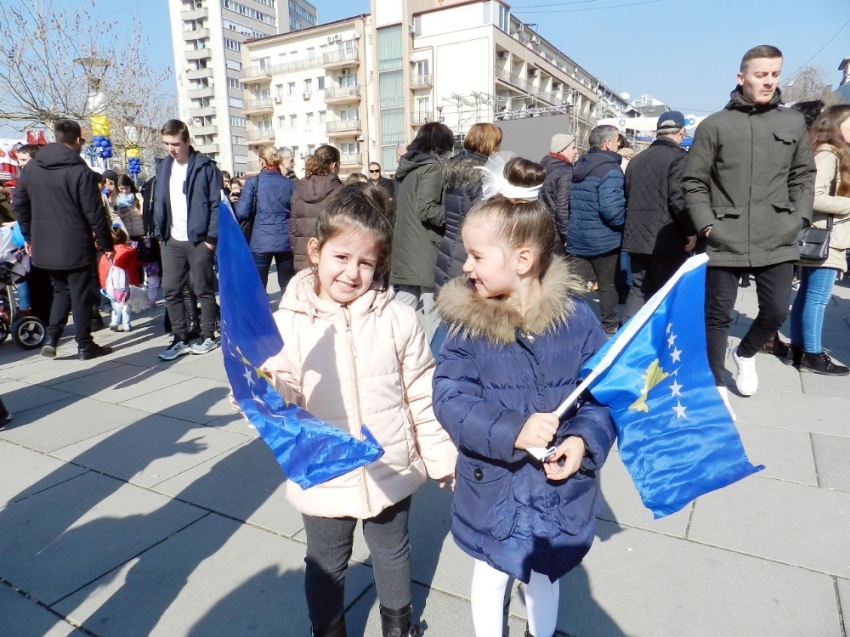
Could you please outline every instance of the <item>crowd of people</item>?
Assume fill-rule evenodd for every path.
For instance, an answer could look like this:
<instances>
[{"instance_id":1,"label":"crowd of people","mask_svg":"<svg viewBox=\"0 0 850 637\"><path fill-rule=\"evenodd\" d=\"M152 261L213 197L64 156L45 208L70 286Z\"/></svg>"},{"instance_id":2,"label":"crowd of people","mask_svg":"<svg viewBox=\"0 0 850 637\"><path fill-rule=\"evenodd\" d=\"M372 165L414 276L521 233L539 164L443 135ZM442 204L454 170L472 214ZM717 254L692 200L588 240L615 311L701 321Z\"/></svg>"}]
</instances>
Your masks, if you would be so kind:
<instances>
[{"instance_id":1,"label":"crowd of people","mask_svg":"<svg viewBox=\"0 0 850 637\"><path fill-rule=\"evenodd\" d=\"M130 331L133 288L161 286L173 341L160 359L208 353L217 347L216 254L219 202L224 191L242 228L264 287L274 264L283 296L275 316L284 349L262 366L279 393L329 423L359 436L364 422L386 452L382 460L306 491L288 481L287 498L303 515L307 544L305 589L314 637L345 637L344 581L358 519L372 556L384 637L410 635L412 617L408 525L411 495L429 476L453 487L452 532L459 547L475 560L471 586L472 615L477 637L501 636L505 590L511 576L524 583L529 636L551 637L556 629L559 578L578 565L591 546L599 500L596 477L616 437L608 409L586 394L563 419L552 412L579 383L581 366L697 251L707 251L706 318L707 357L718 389L734 419L724 376L727 353L732 355L737 393L750 397L759 389L755 355L767 345L788 364L818 374L847 375L850 370L832 360L820 341L824 314L836 277L847 270L850 222L850 105L821 106L810 120L780 104L782 53L773 46L759 46L745 53L728 106L700 124L689 150L682 148L686 119L676 110L659 116L656 140L642 152L626 151L618 128L601 125L590 131L587 151L579 156L575 136L557 131L539 163L502 151L500 127L485 122L471 126L458 153L453 132L441 122L426 123L400 153L393 181L383 177L380 164L340 181L340 152L330 144L317 147L300 179L293 172L291 152L261 148L259 174L233 179L192 148L186 124L170 119L160 131L167 154L140 191L127 175L96 174L80 159L81 131L77 123L63 120L54 126L55 142L39 150L19 179L12 206L32 264L51 275L53 302L43 355L53 357L71 311L81 360L110 353L91 339L91 324L100 298L108 300L114 329ZM738 345L730 349L728 335L740 283L753 277L757 291L759 312ZM831 232L822 259L800 258L798 233L809 226ZM788 314L795 269L800 283L791 313L790 344L776 335ZM591 281L599 292L600 321L583 298ZM624 299L618 280L626 263L630 288ZM555 449L541 462L527 452L536 447Z\"/></svg>"}]
</instances>

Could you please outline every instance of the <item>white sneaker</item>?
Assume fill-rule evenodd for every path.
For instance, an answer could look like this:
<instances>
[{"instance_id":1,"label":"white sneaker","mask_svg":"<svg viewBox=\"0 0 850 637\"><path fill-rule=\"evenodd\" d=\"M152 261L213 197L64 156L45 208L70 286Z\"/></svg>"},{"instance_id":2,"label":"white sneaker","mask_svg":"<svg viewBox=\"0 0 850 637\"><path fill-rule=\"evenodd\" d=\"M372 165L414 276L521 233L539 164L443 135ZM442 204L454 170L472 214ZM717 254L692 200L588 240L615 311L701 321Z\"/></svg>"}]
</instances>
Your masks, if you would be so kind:
<instances>
[{"instance_id":1,"label":"white sneaker","mask_svg":"<svg viewBox=\"0 0 850 637\"><path fill-rule=\"evenodd\" d=\"M201 342L194 344L191 348L191 353L200 355L208 353L219 347L219 343L215 339L211 338L207 338Z\"/></svg>"},{"instance_id":2,"label":"white sneaker","mask_svg":"<svg viewBox=\"0 0 850 637\"><path fill-rule=\"evenodd\" d=\"M733 421L736 421L736 415L733 409L729 400L728 388L725 386L717 386L717 390L727 409Z\"/></svg>"},{"instance_id":3,"label":"white sneaker","mask_svg":"<svg viewBox=\"0 0 850 637\"><path fill-rule=\"evenodd\" d=\"M168 349L158 355L158 358L165 361L171 361L182 355L191 354L191 347L189 343L176 338L169 347Z\"/></svg>"},{"instance_id":4,"label":"white sneaker","mask_svg":"<svg viewBox=\"0 0 850 637\"><path fill-rule=\"evenodd\" d=\"M755 357L745 358L738 355L737 346L732 352L732 357L737 369L735 379L737 388L740 394L744 396L751 396L756 393L758 386L758 375L756 370Z\"/></svg>"}]
</instances>

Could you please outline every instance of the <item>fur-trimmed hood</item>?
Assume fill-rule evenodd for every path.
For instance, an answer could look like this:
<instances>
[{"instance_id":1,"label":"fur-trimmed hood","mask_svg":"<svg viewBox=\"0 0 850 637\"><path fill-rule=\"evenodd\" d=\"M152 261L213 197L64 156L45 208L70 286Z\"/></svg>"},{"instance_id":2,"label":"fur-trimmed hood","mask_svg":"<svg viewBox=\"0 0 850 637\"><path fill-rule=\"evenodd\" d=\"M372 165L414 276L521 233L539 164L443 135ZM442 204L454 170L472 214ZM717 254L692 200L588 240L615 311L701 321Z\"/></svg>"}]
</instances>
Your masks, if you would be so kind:
<instances>
[{"instance_id":1,"label":"fur-trimmed hood","mask_svg":"<svg viewBox=\"0 0 850 637\"><path fill-rule=\"evenodd\" d=\"M437 302L442 319L448 324L451 335L459 334L465 338L486 338L492 342L506 345L516 342L517 329L535 335L541 335L563 323L573 314L575 308L573 297L581 295L585 288L565 259L555 258L542 279L542 293L537 301L524 316L510 303L503 299L486 299L478 296L465 275L451 280L440 291Z\"/></svg>"},{"instance_id":2,"label":"fur-trimmed hood","mask_svg":"<svg viewBox=\"0 0 850 637\"><path fill-rule=\"evenodd\" d=\"M443 173L447 188L455 188L473 184L481 183L483 179L483 171L476 169L486 164L487 158L482 155L468 151L463 151L443 164Z\"/></svg>"}]
</instances>

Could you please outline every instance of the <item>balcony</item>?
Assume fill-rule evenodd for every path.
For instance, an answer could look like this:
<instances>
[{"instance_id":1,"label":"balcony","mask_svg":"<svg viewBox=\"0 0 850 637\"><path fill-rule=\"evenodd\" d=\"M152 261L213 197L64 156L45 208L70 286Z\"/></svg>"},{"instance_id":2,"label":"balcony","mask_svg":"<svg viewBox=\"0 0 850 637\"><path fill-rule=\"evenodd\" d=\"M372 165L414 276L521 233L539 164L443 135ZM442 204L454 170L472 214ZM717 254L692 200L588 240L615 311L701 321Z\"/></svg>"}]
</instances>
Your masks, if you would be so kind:
<instances>
[{"instance_id":1,"label":"balcony","mask_svg":"<svg viewBox=\"0 0 850 637\"><path fill-rule=\"evenodd\" d=\"M189 31L184 31L182 34L184 41L190 41L197 40L208 39L210 35L210 30L206 28L202 28Z\"/></svg>"},{"instance_id":2,"label":"balcony","mask_svg":"<svg viewBox=\"0 0 850 637\"><path fill-rule=\"evenodd\" d=\"M206 155L216 154L219 153L219 144L212 143L210 144L203 144L194 146L195 150L200 153Z\"/></svg>"},{"instance_id":3,"label":"balcony","mask_svg":"<svg viewBox=\"0 0 850 637\"><path fill-rule=\"evenodd\" d=\"M187 91L187 97L190 99L194 99L213 98L215 94L213 87L202 87L200 88L192 89Z\"/></svg>"},{"instance_id":4,"label":"balcony","mask_svg":"<svg viewBox=\"0 0 850 637\"><path fill-rule=\"evenodd\" d=\"M246 173L254 173L259 172L261 168L259 160L249 159L246 165Z\"/></svg>"},{"instance_id":5,"label":"balcony","mask_svg":"<svg viewBox=\"0 0 850 637\"><path fill-rule=\"evenodd\" d=\"M186 79L191 80L207 79L213 76L213 69L208 67L204 68L194 69L186 71Z\"/></svg>"},{"instance_id":6,"label":"balcony","mask_svg":"<svg viewBox=\"0 0 850 637\"><path fill-rule=\"evenodd\" d=\"M240 81L245 84L250 83L258 83L271 81L272 73L272 68L269 64L264 66L255 66L244 69Z\"/></svg>"},{"instance_id":7,"label":"balcony","mask_svg":"<svg viewBox=\"0 0 850 637\"><path fill-rule=\"evenodd\" d=\"M428 110L426 111L413 111L411 114L411 125L416 126L422 125L426 123L434 121L433 111Z\"/></svg>"},{"instance_id":8,"label":"balcony","mask_svg":"<svg viewBox=\"0 0 850 637\"><path fill-rule=\"evenodd\" d=\"M204 20L208 19L208 8L200 8L196 9L193 9L180 12L180 17L183 22Z\"/></svg>"},{"instance_id":9,"label":"balcony","mask_svg":"<svg viewBox=\"0 0 850 637\"><path fill-rule=\"evenodd\" d=\"M193 118L198 117L214 117L216 113L216 108L212 106L208 106L204 107L194 107L189 109L189 116Z\"/></svg>"},{"instance_id":10,"label":"balcony","mask_svg":"<svg viewBox=\"0 0 850 637\"><path fill-rule=\"evenodd\" d=\"M328 69L340 68L352 65L359 64L359 53L357 47L349 49L342 49L332 52L323 54L322 61L323 68Z\"/></svg>"},{"instance_id":11,"label":"balcony","mask_svg":"<svg viewBox=\"0 0 850 637\"><path fill-rule=\"evenodd\" d=\"M216 135L218 132L218 127L211 125L205 125L201 126L190 126L190 131L193 137Z\"/></svg>"},{"instance_id":12,"label":"balcony","mask_svg":"<svg viewBox=\"0 0 850 637\"><path fill-rule=\"evenodd\" d=\"M494 70L496 79L506 84L516 92L523 93L527 92L528 88L528 82L517 75L498 66L495 66Z\"/></svg>"},{"instance_id":13,"label":"balcony","mask_svg":"<svg viewBox=\"0 0 850 637\"><path fill-rule=\"evenodd\" d=\"M326 125L326 134L330 137L337 137L352 136L360 133L361 129L361 124L360 120L350 120L344 120L329 122Z\"/></svg>"},{"instance_id":14,"label":"balcony","mask_svg":"<svg viewBox=\"0 0 850 637\"><path fill-rule=\"evenodd\" d=\"M212 59L212 51L209 49L199 49L195 50L184 51L185 59L189 61L208 60Z\"/></svg>"},{"instance_id":15,"label":"balcony","mask_svg":"<svg viewBox=\"0 0 850 637\"><path fill-rule=\"evenodd\" d=\"M410 84L413 89L425 88L429 88L433 87L433 76L430 74L424 74L420 75L416 75L412 76Z\"/></svg>"},{"instance_id":16,"label":"balcony","mask_svg":"<svg viewBox=\"0 0 850 637\"><path fill-rule=\"evenodd\" d=\"M275 128L267 128L263 129L247 130L246 137L247 146L256 146L275 143Z\"/></svg>"},{"instance_id":17,"label":"balcony","mask_svg":"<svg viewBox=\"0 0 850 637\"><path fill-rule=\"evenodd\" d=\"M326 103L330 104L359 101L361 92L359 85L351 85L347 86L327 87L324 92L325 94L324 98Z\"/></svg>"},{"instance_id":18,"label":"balcony","mask_svg":"<svg viewBox=\"0 0 850 637\"><path fill-rule=\"evenodd\" d=\"M263 114L272 113L274 109L272 99L267 98L265 99L257 99L245 101L243 109L243 114L247 115L254 114Z\"/></svg>"},{"instance_id":19,"label":"balcony","mask_svg":"<svg viewBox=\"0 0 850 637\"><path fill-rule=\"evenodd\" d=\"M341 154L341 166L363 166L362 157L362 153L350 153L346 154Z\"/></svg>"}]
</instances>

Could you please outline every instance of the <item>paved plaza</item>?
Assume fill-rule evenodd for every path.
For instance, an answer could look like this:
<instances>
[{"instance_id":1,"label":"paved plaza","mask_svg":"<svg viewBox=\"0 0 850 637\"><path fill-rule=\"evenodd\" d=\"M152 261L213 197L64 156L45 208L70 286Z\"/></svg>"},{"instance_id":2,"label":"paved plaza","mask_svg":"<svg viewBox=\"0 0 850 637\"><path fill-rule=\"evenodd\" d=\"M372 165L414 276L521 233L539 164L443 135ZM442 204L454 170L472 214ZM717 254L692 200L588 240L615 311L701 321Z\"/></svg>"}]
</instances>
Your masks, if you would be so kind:
<instances>
[{"instance_id":1,"label":"paved plaza","mask_svg":"<svg viewBox=\"0 0 850 637\"><path fill-rule=\"evenodd\" d=\"M230 406L220 351L164 363L155 357L170 341L162 332L162 306L136 319L133 333L97 332L97 339L116 348L112 356L79 362L72 339L64 338L55 361L22 351L10 341L0 345L0 394L15 418L0 434L0 637L131 637L153 635L165 637L298 637L310 635L303 588L305 546L301 519L284 497L285 477L257 433ZM560 634L581 637L846 637L850 628L850 379L801 374L768 355L757 356L762 388L753 398L731 397L749 459L767 466L765 471L700 499L682 511L658 522L643 508L616 451L599 475L606 503L597 523L597 540L583 565L561 580ZM455 546L450 535L450 492L430 481L414 495L411 519L415 618L426 626L426 637L472 636L469 595L472 561ZM368 550L359 536L346 586L348 635L380 636L380 621ZM838 283L826 319L823 342L837 360L850 364L850 284ZM515 584L507 601L509 636L521 636L526 622L522 592ZM755 313L755 287L741 289L733 336L740 336Z\"/></svg>"}]
</instances>

